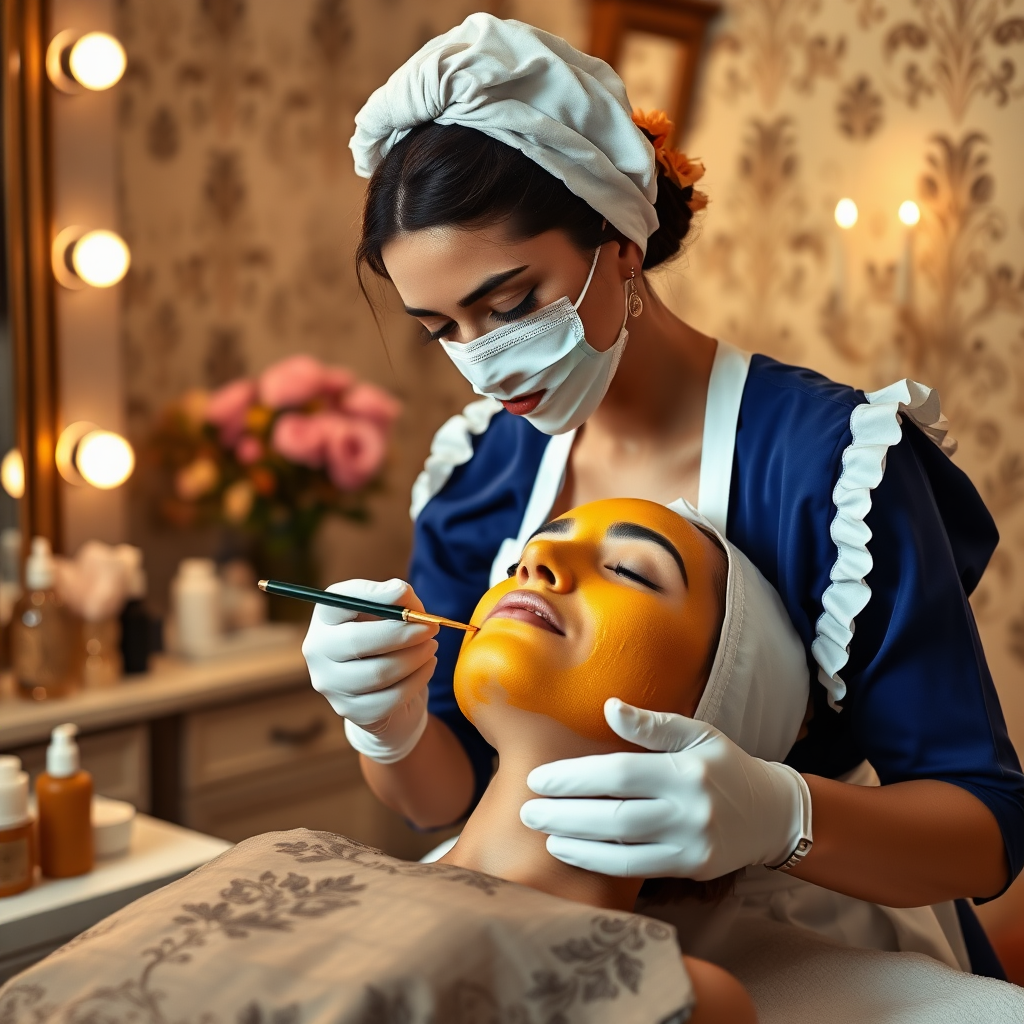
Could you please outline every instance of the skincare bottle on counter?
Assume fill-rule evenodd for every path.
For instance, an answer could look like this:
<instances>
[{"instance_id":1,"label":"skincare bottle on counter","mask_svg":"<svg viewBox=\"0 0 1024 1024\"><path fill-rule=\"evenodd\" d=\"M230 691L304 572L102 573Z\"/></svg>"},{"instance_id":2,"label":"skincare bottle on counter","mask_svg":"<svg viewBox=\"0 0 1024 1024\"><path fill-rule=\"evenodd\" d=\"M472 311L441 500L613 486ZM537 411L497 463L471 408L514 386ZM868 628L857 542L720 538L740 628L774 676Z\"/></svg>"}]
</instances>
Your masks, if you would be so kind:
<instances>
[{"instance_id":1,"label":"skincare bottle on counter","mask_svg":"<svg viewBox=\"0 0 1024 1024\"><path fill-rule=\"evenodd\" d=\"M181 654L188 658L203 658L214 654L220 643L222 631L222 607L221 584L212 559L188 558L181 562L178 573L172 584L172 599L177 629L177 645Z\"/></svg>"},{"instance_id":2,"label":"skincare bottle on counter","mask_svg":"<svg viewBox=\"0 0 1024 1024\"><path fill-rule=\"evenodd\" d=\"M39 822L40 863L43 875L50 878L66 878L84 874L93 869L94 853L91 814L93 787L91 775L80 768L78 747L75 741L77 727L71 723L54 727L46 758L46 771L36 779L36 794Z\"/></svg>"},{"instance_id":3,"label":"skincare bottle on counter","mask_svg":"<svg viewBox=\"0 0 1024 1024\"><path fill-rule=\"evenodd\" d=\"M34 881L35 856L34 849L33 822L28 810L28 774L21 770L21 760L14 756L0 756L0 898L17 894L31 887Z\"/></svg>"},{"instance_id":4,"label":"skincare bottle on counter","mask_svg":"<svg viewBox=\"0 0 1024 1024\"><path fill-rule=\"evenodd\" d=\"M142 563L142 552L139 548L128 545L119 545L116 552L123 563L127 579L127 599L120 618L121 630L121 650L124 675L140 674L147 672L151 647L152 622L144 603L147 591L147 579Z\"/></svg>"},{"instance_id":5,"label":"skincare bottle on counter","mask_svg":"<svg viewBox=\"0 0 1024 1024\"><path fill-rule=\"evenodd\" d=\"M15 605L10 626L11 664L20 695L29 699L42 700L67 695L77 687L78 650L80 641L78 624L54 590L55 568L49 541L42 537L35 537L25 571L25 592Z\"/></svg>"}]
</instances>

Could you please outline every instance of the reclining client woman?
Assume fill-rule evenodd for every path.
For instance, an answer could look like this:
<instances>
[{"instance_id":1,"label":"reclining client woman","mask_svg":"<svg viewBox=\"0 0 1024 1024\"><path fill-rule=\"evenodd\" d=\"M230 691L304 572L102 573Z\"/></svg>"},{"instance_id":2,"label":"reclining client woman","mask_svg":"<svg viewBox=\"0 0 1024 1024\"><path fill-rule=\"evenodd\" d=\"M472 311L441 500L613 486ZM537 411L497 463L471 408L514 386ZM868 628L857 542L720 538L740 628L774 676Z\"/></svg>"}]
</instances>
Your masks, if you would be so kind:
<instances>
[{"instance_id":1,"label":"reclining client woman","mask_svg":"<svg viewBox=\"0 0 1024 1024\"><path fill-rule=\"evenodd\" d=\"M548 854L544 836L520 822L520 807L532 795L526 782L531 771L560 758L608 755L639 749L608 726L645 708L648 728L656 728L660 712L682 714L700 721L704 742L714 744L724 732L762 758L781 758L799 733L810 684L801 646L778 597L747 559L682 502L674 509L640 499L611 499L584 505L540 527L505 580L485 593L470 621L481 628L464 640L455 672L455 692L462 710L498 752L498 768L457 842L441 860L598 907L630 911L644 879L606 876L568 865ZM752 1021L754 1012L738 983L713 965L686 957L698 1002L692 1020ZM652 822L666 811L657 799L625 805L609 800L608 815L624 812ZM387 633L391 624L365 622L362 630ZM704 813L698 801L690 812Z\"/></svg>"}]
</instances>

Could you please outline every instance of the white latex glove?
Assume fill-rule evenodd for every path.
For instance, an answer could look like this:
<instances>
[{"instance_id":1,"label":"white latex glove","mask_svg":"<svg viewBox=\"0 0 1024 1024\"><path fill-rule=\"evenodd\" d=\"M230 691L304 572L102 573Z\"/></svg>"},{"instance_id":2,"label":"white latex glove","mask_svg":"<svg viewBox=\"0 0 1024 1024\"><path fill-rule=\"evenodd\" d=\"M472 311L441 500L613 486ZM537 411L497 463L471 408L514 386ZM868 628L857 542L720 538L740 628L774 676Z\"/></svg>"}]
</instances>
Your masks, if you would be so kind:
<instances>
[{"instance_id":1,"label":"white latex glove","mask_svg":"<svg viewBox=\"0 0 1024 1024\"><path fill-rule=\"evenodd\" d=\"M355 749L380 763L392 763L405 757L415 747L427 726L427 686L436 665L436 625L374 619L343 609L316 604L302 649L314 688L325 696L337 714L345 718L346 737ZM397 578L383 582L351 580L331 585L329 591L388 604L399 604L422 612L424 607L409 584Z\"/></svg>"},{"instance_id":2,"label":"white latex glove","mask_svg":"<svg viewBox=\"0 0 1024 1024\"><path fill-rule=\"evenodd\" d=\"M750 865L778 866L790 856L802 836L810 839L810 794L804 779L790 767L753 758L713 726L675 714L648 712L613 698L605 703L605 717L615 734L652 752L596 755L553 762L534 769L527 778L529 788L543 798L526 801L519 816L526 826L550 834L545 846L555 858L574 866L613 877L684 877L705 881Z\"/></svg>"}]
</instances>

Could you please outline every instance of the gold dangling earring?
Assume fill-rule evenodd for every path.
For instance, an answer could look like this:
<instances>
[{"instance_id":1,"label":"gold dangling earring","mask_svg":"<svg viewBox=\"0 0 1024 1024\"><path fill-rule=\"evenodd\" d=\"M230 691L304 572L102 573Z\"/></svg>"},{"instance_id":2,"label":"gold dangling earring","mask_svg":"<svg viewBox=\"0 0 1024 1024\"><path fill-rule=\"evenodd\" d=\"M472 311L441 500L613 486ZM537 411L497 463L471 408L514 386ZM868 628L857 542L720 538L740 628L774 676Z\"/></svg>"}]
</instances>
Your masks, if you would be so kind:
<instances>
[{"instance_id":1,"label":"gold dangling earring","mask_svg":"<svg viewBox=\"0 0 1024 1024\"><path fill-rule=\"evenodd\" d=\"M640 316L643 310L643 302L637 290L635 282L635 270L631 267L631 276L629 280L629 293L627 301L627 306L628 312L631 317L636 318Z\"/></svg>"}]
</instances>

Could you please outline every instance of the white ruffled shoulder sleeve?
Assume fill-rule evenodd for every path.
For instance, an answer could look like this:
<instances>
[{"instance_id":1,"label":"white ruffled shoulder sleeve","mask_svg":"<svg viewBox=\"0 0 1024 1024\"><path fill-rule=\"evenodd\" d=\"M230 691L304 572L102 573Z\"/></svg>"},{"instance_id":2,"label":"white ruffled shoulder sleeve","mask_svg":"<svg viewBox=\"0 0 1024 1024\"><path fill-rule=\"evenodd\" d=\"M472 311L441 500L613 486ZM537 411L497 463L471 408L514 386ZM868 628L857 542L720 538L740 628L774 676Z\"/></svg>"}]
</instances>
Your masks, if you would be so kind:
<instances>
[{"instance_id":1,"label":"white ruffled shoulder sleeve","mask_svg":"<svg viewBox=\"0 0 1024 1024\"><path fill-rule=\"evenodd\" d=\"M473 456L472 438L485 432L493 416L502 409L501 403L489 397L469 404L463 411L447 420L435 434L424 467L413 484L411 495L410 517L415 521L427 502L441 490L450 478L455 468L468 462Z\"/></svg>"},{"instance_id":2,"label":"white ruffled shoulder sleeve","mask_svg":"<svg viewBox=\"0 0 1024 1024\"><path fill-rule=\"evenodd\" d=\"M811 651L819 667L818 677L829 693L829 704L838 711L837 703L846 695L846 685L839 673L847 665L856 616L867 606L872 593L866 581L873 563L867 547L872 535L865 521L872 506L872 492L883 479L888 448L900 442L902 417L907 416L948 456L955 454L957 443L948 433L948 422L941 411L938 392L912 380L905 379L866 395L867 402L854 408L850 420L852 440L842 455L842 469L832 496L836 512L829 531L837 549L837 558L830 573L831 581L822 598L824 610L817 623Z\"/></svg>"}]
</instances>

